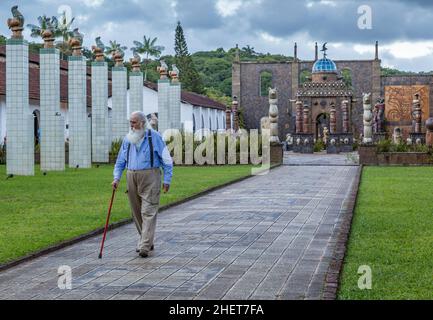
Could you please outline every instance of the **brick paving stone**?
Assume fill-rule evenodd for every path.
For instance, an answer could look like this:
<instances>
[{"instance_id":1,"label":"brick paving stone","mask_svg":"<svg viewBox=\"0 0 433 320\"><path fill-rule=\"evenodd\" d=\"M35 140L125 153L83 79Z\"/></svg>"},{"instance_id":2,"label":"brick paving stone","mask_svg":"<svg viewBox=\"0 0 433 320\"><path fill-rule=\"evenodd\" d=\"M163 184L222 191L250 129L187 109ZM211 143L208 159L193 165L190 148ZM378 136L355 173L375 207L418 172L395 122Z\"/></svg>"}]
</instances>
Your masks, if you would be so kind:
<instances>
[{"instance_id":1,"label":"brick paving stone","mask_svg":"<svg viewBox=\"0 0 433 320\"><path fill-rule=\"evenodd\" d=\"M347 210L351 188L359 168L347 164L345 156L310 158L286 153L284 163L295 165L281 166L272 170L267 175L254 177L218 190L162 212L158 218L155 246L155 251L146 259L140 258L135 251L137 237L135 226L129 224L108 232L103 260L96 258L101 236L89 239L7 270L0 273L0 299L12 298L31 299L178 299L311 299L320 298L326 275L337 241L336 234ZM66 292L57 288L57 270L60 265L71 265L73 290ZM313 166L323 163L327 166Z\"/></svg>"}]
</instances>

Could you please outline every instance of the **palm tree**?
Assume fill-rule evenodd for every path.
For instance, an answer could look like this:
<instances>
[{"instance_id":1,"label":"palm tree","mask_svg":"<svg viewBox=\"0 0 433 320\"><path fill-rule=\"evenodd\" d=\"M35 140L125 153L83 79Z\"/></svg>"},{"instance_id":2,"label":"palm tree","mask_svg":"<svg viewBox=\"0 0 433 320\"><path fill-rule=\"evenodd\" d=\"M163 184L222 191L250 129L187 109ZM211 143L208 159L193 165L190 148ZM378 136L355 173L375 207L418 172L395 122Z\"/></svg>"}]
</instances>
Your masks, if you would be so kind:
<instances>
[{"instance_id":1,"label":"palm tree","mask_svg":"<svg viewBox=\"0 0 433 320\"><path fill-rule=\"evenodd\" d=\"M134 47L130 49L135 53L140 54L144 54L145 56L144 65L145 63L145 74L144 79L146 82L147 78L147 65L149 62L149 57L153 57L158 58L160 57L162 52L165 48L163 46L159 46L155 45L157 40L157 38L151 39L151 37L147 38L144 34L143 39L144 39L143 43L142 43L138 41L133 41L135 47Z\"/></svg>"},{"instance_id":2,"label":"palm tree","mask_svg":"<svg viewBox=\"0 0 433 320\"><path fill-rule=\"evenodd\" d=\"M75 17L73 17L69 22L66 15L66 12L64 11L61 16L59 21L55 18L57 22L55 23L57 27L54 34L55 38L62 38L62 40L57 42L56 41L56 45L60 50L62 53L70 55L71 53L71 49L68 43L69 39L73 37L73 31L71 30L71 26L75 19Z\"/></svg>"},{"instance_id":3,"label":"palm tree","mask_svg":"<svg viewBox=\"0 0 433 320\"><path fill-rule=\"evenodd\" d=\"M250 47L250 45L246 45L248 46L242 48L242 52L243 51L249 56L256 56L257 54L257 52L255 52L254 47Z\"/></svg>"},{"instance_id":4,"label":"palm tree","mask_svg":"<svg viewBox=\"0 0 433 320\"><path fill-rule=\"evenodd\" d=\"M115 41L109 41L110 45L105 47L105 53L107 56L111 56L117 51L119 51L122 55L123 57L125 50L129 49L125 46L122 46L118 43Z\"/></svg>"},{"instance_id":5,"label":"palm tree","mask_svg":"<svg viewBox=\"0 0 433 320\"><path fill-rule=\"evenodd\" d=\"M29 24L27 24L27 26L31 31L31 37L35 38L42 37L43 30L52 29L55 38L58 31L58 22L57 18L53 16L54 17L50 18L45 15L37 17L39 25Z\"/></svg>"}]
</instances>

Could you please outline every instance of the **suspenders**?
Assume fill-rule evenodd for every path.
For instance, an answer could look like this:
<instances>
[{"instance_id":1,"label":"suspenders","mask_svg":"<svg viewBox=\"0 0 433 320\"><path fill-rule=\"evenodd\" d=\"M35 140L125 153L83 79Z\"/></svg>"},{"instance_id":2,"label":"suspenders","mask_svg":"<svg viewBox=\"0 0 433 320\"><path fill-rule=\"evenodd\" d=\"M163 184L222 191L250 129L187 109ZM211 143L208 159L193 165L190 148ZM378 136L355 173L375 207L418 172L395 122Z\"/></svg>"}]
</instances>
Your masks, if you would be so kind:
<instances>
[{"instance_id":1,"label":"suspenders","mask_svg":"<svg viewBox=\"0 0 433 320\"><path fill-rule=\"evenodd\" d=\"M150 152L150 156L151 168L155 167L154 166L154 154L153 143L152 138L151 131L149 128L148 133L148 137ZM131 143L128 143L127 154L126 167L128 167L129 162L129 158Z\"/></svg>"}]
</instances>

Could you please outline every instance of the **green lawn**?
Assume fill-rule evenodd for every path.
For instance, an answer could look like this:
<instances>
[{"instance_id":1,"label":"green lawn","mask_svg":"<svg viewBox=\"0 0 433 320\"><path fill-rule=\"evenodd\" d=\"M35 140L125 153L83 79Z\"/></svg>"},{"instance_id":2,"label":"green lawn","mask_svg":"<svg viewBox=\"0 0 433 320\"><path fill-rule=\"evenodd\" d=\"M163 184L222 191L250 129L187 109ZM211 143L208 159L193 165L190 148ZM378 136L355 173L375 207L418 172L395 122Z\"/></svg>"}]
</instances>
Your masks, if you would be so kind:
<instances>
[{"instance_id":1,"label":"green lawn","mask_svg":"<svg viewBox=\"0 0 433 320\"><path fill-rule=\"evenodd\" d=\"M342 276L342 280L338 296L339 299L433 299L433 167L366 167L363 172L354 219ZM360 290L357 285L360 276L357 272L360 265L369 265L372 270L372 290Z\"/></svg>"},{"instance_id":2,"label":"green lawn","mask_svg":"<svg viewBox=\"0 0 433 320\"><path fill-rule=\"evenodd\" d=\"M0 264L20 257L64 240L72 238L103 226L105 222L108 207L112 192L111 186L113 165L103 165L98 168L74 170L69 168L64 172L50 172L45 176L36 167L36 173L34 177L24 177L16 176L10 179L6 179L6 166L0 165ZM175 167L170 193L161 195L161 205L171 203L210 188L244 176L250 175L252 167L247 165L236 166L192 167ZM130 217L129 207L126 193L126 180L124 174L113 205L111 223Z\"/></svg>"}]
</instances>

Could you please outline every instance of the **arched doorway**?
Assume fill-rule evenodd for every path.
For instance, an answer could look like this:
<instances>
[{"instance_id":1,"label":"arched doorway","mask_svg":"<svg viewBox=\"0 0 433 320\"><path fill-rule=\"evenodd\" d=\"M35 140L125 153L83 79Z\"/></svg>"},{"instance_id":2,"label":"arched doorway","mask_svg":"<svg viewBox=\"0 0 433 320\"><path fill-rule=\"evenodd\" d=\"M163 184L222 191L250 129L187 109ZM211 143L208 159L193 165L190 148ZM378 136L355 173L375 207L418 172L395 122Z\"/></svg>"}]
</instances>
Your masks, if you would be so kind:
<instances>
[{"instance_id":1,"label":"arched doorway","mask_svg":"<svg viewBox=\"0 0 433 320\"><path fill-rule=\"evenodd\" d=\"M317 116L316 121L316 131L315 129L316 135L316 139L323 138L323 129L326 127L329 131L329 125L330 117L328 113L321 113Z\"/></svg>"}]
</instances>

